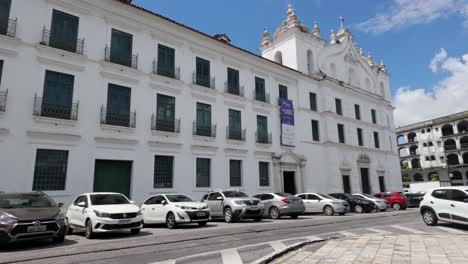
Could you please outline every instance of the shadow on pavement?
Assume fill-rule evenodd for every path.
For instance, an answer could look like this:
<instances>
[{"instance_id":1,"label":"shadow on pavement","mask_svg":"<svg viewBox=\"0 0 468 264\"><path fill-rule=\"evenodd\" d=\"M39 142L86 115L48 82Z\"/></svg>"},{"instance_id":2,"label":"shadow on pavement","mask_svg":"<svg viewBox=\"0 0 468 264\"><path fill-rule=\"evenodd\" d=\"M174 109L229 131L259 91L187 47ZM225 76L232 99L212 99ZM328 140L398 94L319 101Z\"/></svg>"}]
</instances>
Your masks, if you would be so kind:
<instances>
[{"instance_id":1,"label":"shadow on pavement","mask_svg":"<svg viewBox=\"0 0 468 264\"><path fill-rule=\"evenodd\" d=\"M44 239L46 240L29 241L25 241L12 243L7 245L0 248L0 253L7 252L16 252L30 250L48 249L53 248L57 248L64 247L76 244L79 243L76 241L67 239L62 243L54 243L49 239Z\"/></svg>"}]
</instances>

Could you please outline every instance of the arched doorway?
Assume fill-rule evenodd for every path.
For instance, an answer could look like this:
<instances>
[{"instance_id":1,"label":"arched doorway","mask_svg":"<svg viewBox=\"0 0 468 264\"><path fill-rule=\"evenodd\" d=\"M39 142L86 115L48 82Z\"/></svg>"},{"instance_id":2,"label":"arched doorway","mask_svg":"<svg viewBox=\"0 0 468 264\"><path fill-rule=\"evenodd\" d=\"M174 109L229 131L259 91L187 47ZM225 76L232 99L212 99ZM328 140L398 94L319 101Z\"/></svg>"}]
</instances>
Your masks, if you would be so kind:
<instances>
[{"instance_id":1,"label":"arched doorway","mask_svg":"<svg viewBox=\"0 0 468 264\"><path fill-rule=\"evenodd\" d=\"M304 168L306 164L306 160L304 156L295 153L291 151L287 151L280 154L273 155L273 190L280 192L285 192L293 194L303 192L304 180Z\"/></svg>"}]
</instances>

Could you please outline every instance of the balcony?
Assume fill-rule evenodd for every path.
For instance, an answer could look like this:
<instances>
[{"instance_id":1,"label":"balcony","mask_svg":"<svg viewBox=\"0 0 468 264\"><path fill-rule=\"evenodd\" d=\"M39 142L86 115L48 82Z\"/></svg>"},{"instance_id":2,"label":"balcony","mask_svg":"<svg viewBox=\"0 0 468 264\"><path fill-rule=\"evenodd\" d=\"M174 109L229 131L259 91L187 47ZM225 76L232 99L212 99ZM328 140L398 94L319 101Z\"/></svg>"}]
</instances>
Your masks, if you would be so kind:
<instances>
[{"instance_id":1,"label":"balcony","mask_svg":"<svg viewBox=\"0 0 468 264\"><path fill-rule=\"evenodd\" d=\"M8 92L8 90L6 91L0 91L0 112L5 112L6 108L6 104Z\"/></svg>"},{"instance_id":2,"label":"balcony","mask_svg":"<svg viewBox=\"0 0 468 264\"><path fill-rule=\"evenodd\" d=\"M158 66L158 64L157 60L154 60L153 63L153 73L158 75L168 77L173 79L180 80L180 67L168 67Z\"/></svg>"},{"instance_id":3,"label":"balcony","mask_svg":"<svg viewBox=\"0 0 468 264\"><path fill-rule=\"evenodd\" d=\"M17 19L9 19L7 23L8 24L0 24L0 35L3 35L14 38L16 37Z\"/></svg>"},{"instance_id":4,"label":"balcony","mask_svg":"<svg viewBox=\"0 0 468 264\"><path fill-rule=\"evenodd\" d=\"M155 131L159 131L173 133L180 133L180 119L169 120L161 119L157 119L155 114L152 115L151 124L151 129Z\"/></svg>"},{"instance_id":5,"label":"balcony","mask_svg":"<svg viewBox=\"0 0 468 264\"><path fill-rule=\"evenodd\" d=\"M256 93L256 91L254 91L253 94L253 98L257 101L258 101L270 104L270 94L266 93L260 94Z\"/></svg>"},{"instance_id":6,"label":"balcony","mask_svg":"<svg viewBox=\"0 0 468 264\"><path fill-rule=\"evenodd\" d=\"M121 65L135 69L138 69L138 55L127 54L121 53L111 52L111 48L107 45L105 48L105 61Z\"/></svg>"},{"instance_id":7,"label":"balcony","mask_svg":"<svg viewBox=\"0 0 468 264\"><path fill-rule=\"evenodd\" d=\"M197 122L195 120L193 123L193 135L206 137L210 137L215 138L216 136L216 125L205 126L203 125L197 124Z\"/></svg>"},{"instance_id":8,"label":"balcony","mask_svg":"<svg viewBox=\"0 0 468 264\"><path fill-rule=\"evenodd\" d=\"M246 129L236 129L230 128L229 126L227 127L226 128L226 139L231 140L241 141L245 141L246 139Z\"/></svg>"},{"instance_id":9,"label":"balcony","mask_svg":"<svg viewBox=\"0 0 468 264\"><path fill-rule=\"evenodd\" d=\"M44 27L42 35L42 40L39 44L43 45L63 50L67 51L81 55L83 55L84 49L84 39L70 40L66 38L68 37L62 36L51 36L51 32Z\"/></svg>"},{"instance_id":10,"label":"balcony","mask_svg":"<svg viewBox=\"0 0 468 264\"><path fill-rule=\"evenodd\" d=\"M40 97L35 96L34 101L33 116L53 118L59 119L76 121L78 116L79 103L74 103L67 105L54 103L50 103Z\"/></svg>"},{"instance_id":11,"label":"balcony","mask_svg":"<svg viewBox=\"0 0 468 264\"><path fill-rule=\"evenodd\" d=\"M457 146L455 145L445 145L444 148L445 151L448 151L457 150Z\"/></svg>"},{"instance_id":12,"label":"balcony","mask_svg":"<svg viewBox=\"0 0 468 264\"><path fill-rule=\"evenodd\" d=\"M271 145L272 143L272 134L270 133L258 133L258 131L255 133L256 143L261 144L267 144Z\"/></svg>"},{"instance_id":13,"label":"balcony","mask_svg":"<svg viewBox=\"0 0 468 264\"><path fill-rule=\"evenodd\" d=\"M209 77L202 75L200 75L195 72L193 74L193 84L199 85L205 87L213 89L215 89L215 78L213 77Z\"/></svg>"},{"instance_id":14,"label":"balcony","mask_svg":"<svg viewBox=\"0 0 468 264\"><path fill-rule=\"evenodd\" d=\"M101 118L100 123L104 125L118 126L130 128L135 128L136 126L136 112L113 112L107 111L107 110L103 105L101 108Z\"/></svg>"},{"instance_id":15,"label":"balcony","mask_svg":"<svg viewBox=\"0 0 468 264\"><path fill-rule=\"evenodd\" d=\"M227 82L225 82L225 90L223 90L227 93L235 95L242 97L244 97L244 86L234 85Z\"/></svg>"}]
</instances>

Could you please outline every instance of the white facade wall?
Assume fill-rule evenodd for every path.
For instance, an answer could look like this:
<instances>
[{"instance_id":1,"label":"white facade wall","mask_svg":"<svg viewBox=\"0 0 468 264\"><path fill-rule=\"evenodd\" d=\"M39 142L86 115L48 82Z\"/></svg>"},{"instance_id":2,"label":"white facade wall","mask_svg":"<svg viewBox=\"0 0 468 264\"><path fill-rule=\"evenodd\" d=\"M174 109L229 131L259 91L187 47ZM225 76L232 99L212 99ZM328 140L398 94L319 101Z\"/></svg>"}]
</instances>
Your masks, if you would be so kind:
<instances>
[{"instance_id":1,"label":"white facade wall","mask_svg":"<svg viewBox=\"0 0 468 264\"><path fill-rule=\"evenodd\" d=\"M387 190L398 190L402 187L395 142L392 108L387 76L377 76L371 90L361 89L362 81L353 83L358 87L348 88L326 79L321 81L264 60L137 9L113 0L94 1L88 0L16 0L12 2L11 17L18 18L16 39L0 36L0 59L5 61L0 91L8 89L6 112L0 114L0 156L1 180L0 191L31 191L34 173L36 150L40 148L69 150L66 184L65 190L46 192L67 204L78 194L93 190L95 159L132 161L131 198L139 202L152 193L177 192L188 194L198 200L209 188L195 188L195 161L197 157L211 158L211 188L229 188L229 159L242 159L243 180L241 189L252 195L261 191L283 191L282 171L295 171L297 191L342 192L343 188L341 175L351 175L352 191L361 192L360 167L368 167L372 192L379 192L378 176L384 176ZM78 122L32 116L34 95L42 96L46 69L75 75L73 102L79 102ZM78 38L85 38L85 56L39 45L43 27L50 28L53 8L80 17ZM100 125L100 108L107 103L107 87L109 83L131 87L131 111L136 111L136 129ZM104 47L110 44L112 28L133 34L133 53L138 55L138 70L104 62ZM156 97L158 93L176 96L176 118L181 118L181 134L172 134L150 131L150 116L156 112ZM294 102L296 147L280 146L280 114L277 104L278 84L287 85L289 98ZM176 66L181 68L181 81L152 74L152 63L156 56L158 43L175 48ZM154 155L174 155L174 189L153 189ZM212 120L217 126L217 135L215 139L192 136L192 123L195 119L197 101L212 105ZM292 37L282 45L278 45L278 49L283 48L283 64L302 71L304 67L304 56L298 56L297 49L306 52L307 45ZM208 90L191 83L197 55L211 62L211 76L216 78L216 90ZM246 142L233 142L225 139L229 108L242 111L242 126L247 132ZM224 83L227 79L226 66L240 71L240 84L245 87L245 99L224 93ZM274 141L271 145L255 144L256 115L268 115L268 127ZM266 80L266 92L270 94L271 105L254 101L255 75ZM270 187L259 187L258 161L270 161ZM320 120L320 142L312 142L311 119ZM337 123L345 124L346 144L338 144ZM318 112L309 110L309 91L317 94ZM347 81L347 69L341 70L338 56L331 58L338 70L337 76ZM364 133L364 148L357 145L356 127L362 128ZM335 115L335 98L341 98L343 105L343 116ZM354 103L361 106L361 121L354 119ZM373 131L380 134L380 150L374 147ZM370 108L377 110L378 124L371 123ZM380 80L385 86L385 97L379 95ZM365 80L367 73L358 71L355 78ZM317 47L313 54L319 58Z\"/></svg>"}]
</instances>

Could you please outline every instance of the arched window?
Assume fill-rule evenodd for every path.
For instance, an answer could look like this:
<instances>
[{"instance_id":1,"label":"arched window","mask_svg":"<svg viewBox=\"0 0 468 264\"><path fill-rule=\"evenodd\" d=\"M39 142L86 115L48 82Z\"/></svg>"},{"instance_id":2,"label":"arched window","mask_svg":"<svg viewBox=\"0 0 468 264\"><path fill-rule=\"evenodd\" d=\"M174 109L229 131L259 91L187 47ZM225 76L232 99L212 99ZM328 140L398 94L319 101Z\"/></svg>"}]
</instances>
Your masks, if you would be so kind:
<instances>
[{"instance_id":1,"label":"arched window","mask_svg":"<svg viewBox=\"0 0 468 264\"><path fill-rule=\"evenodd\" d=\"M463 180L463 176L462 176L461 172L454 170L456 171L452 171L450 172L451 174L451 179L454 180Z\"/></svg>"},{"instance_id":2,"label":"arched window","mask_svg":"<svg viewBox=\"0 0 468 264\"><path fill-rule=\"evenodd\" d=\"M313 54L311 50L308 50L307 53L307 65L308 73L310 74L314 72L314 71Z\"/></svg>"},{"instance_id":3,"label":"arched window","mask_svg":"<svg viewBox=\"0 0 468 264\"><path fill-rule=\"evenodd\" d=\"M468 152L465 152L462 157L463 159L463 164L468 164Z\"/></svg>"},{"instance_id":4,"label":"arched window","mask_svg":"<svg viewBox=\"0 0 468 264\"><path fill-rule=\"evenodd\" d=\"M283 64L282 52L281 51L277 51L274 57L274 61L280 64Z\"/></svg>"},{"instance_id":5,"label":"arched window","mask_svg":"<svg viewBox=\"0 0 468 264\"><path fill-rule=\"evenodd\" d=\"M460 145L461 149L465 149L468 148L468 136L464 136L466 137L462 137L460 140Z\"/></svg>"},{"instance_id":6,"label":"arched window","mask_svg":"<svg viewBox=\"0 0 468 264\"><path fill-rule=\"evenodd\" d=\"M416 159L412 159L411 162L411 167L414 169L421 168L420 161L418 158L414 158Z\"/></svg>"},{"instance_id":7,"label":"arched window","mask_svg":"<svg viewBox=\"0 0 468 264\"><path fill-rule=\"evenodd\" d=\"M444 147L445 151L452 150L456 150L456 143L454 139L449 139L444 142Z\"/></svg>"},{"instance_id":8,"label":"arched window","mask_svg":"<svg viewBox=\"0 0 468 264\"><path fill-rule=\"evenodd\" d=\"M417 145L414 145L410 146L409 151L410 149L410 155L419 155L418 147Z\"/></svg>"},{"instance_id":9,"label":"arched window","mask_svg":"<svg viewBox=\"0 0 468 264\"><path fill-rule=\"evenodd\" d=\"M468 133L468 121L464 120L462 121L457 124L458 134L461 134Z\"/></svg>"},{"instance_id":10,"label":"arched window","mask_svg":"<svg viewBox=\"0 0 468 264\"><path fill-rule=\"evenodd\" d=\"M417 142L416 138L416 134L414 132L410 132L407 137L408 138L408 142Z\"/></svg>"},{"instance_id":11,"label":"arched window","mask_svg":"<svg viewBox=\"0 0 468 264\"><path fill-rule=\"evenodd\" d=\"M404 135L399 135L397 138L397 144L401 145L399 144L404 144L406 143Z\"/></svg>"},{"instance_id":12,"label":"arched window","mask_svg":"<svg viewBox=\"0 0 468 264\"><path fill-rule=\"evenodd\" d=\"M444 136L453 135L454 133L453 126L449 124L447 124L442 127L442 136Z\"/></svg>"},{"instance_id":13,"label":"arched window","mask_svg":"<svg viewBox=\"0 0 468 264\"><path fill-rule=\"evenodd\" d=\"M399 156L402 157L408 156L409 154L408 148L400 148L399 151Z\"/></svg>"},{"instance_id":14,"label":"arched window","mask_svg":"<svg viewBox=\"0 0 468 264\"><path fill-rule=\"evenodd\" d=\"M421 174L417 173L413 175L413 177L414 181L419 182L420 182L424 181L423 176Z\"/></svg>"},{"instance_id":15,"label":"arched window","mask_svg":"<svg viewBox=\"0 0 468 264\"><path fill-rule=\"evenodd\" d=\"M428 146L430 147L434 145L433 144L430 140L430 142L428 142Z\"/></svg>"},{"instance_id":16,"label":"arched window","mask_svg":"<svg viewBox=\"0 0 468 264\"><path fill-rule=\"evenodd\" d=\"M447 164L450 165L459 165L459 159L457 154L450 154L448 155L447 156Z\"/></svg>"}]
</instances>

